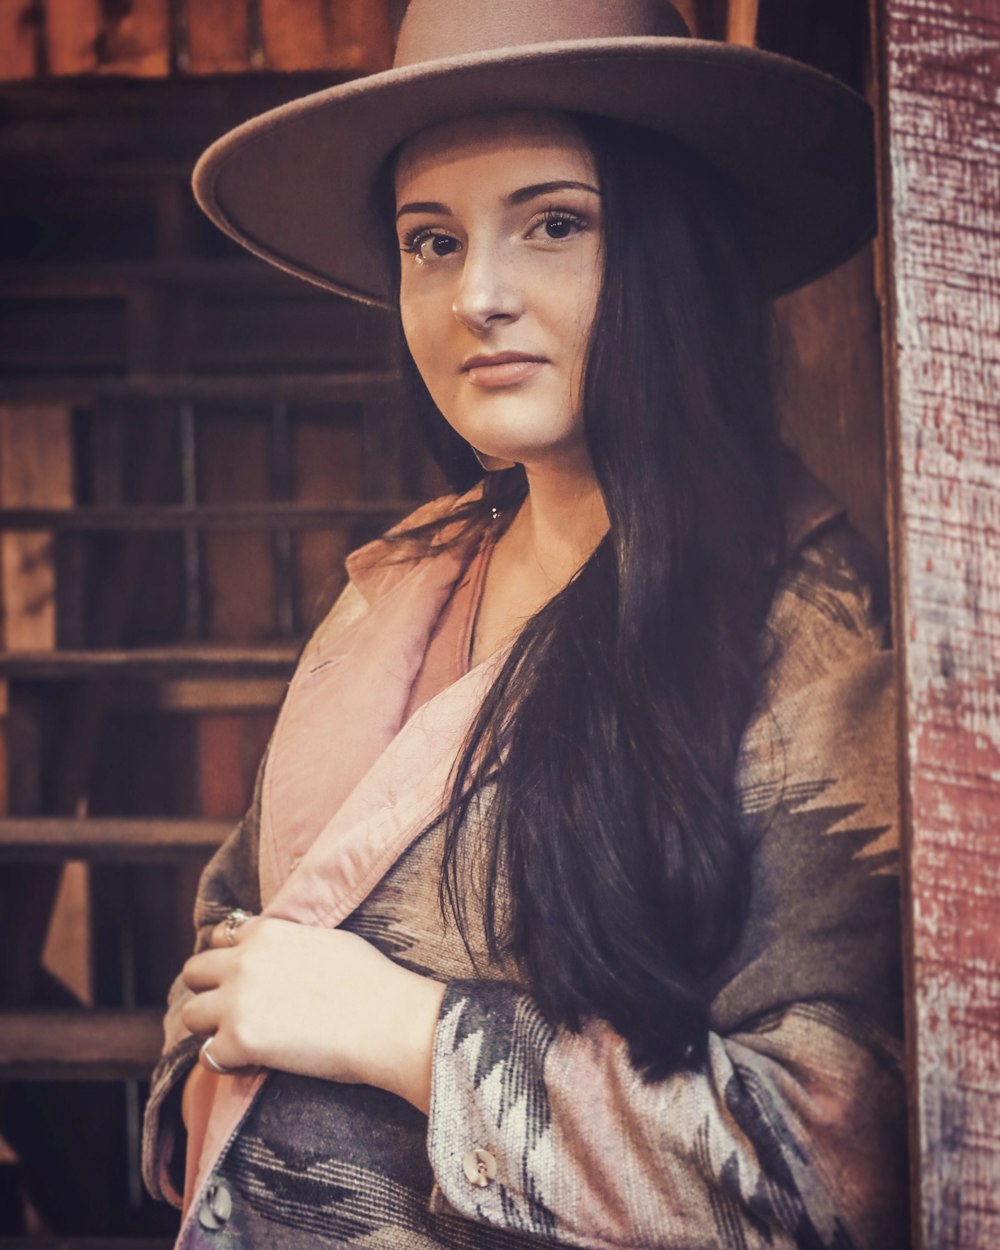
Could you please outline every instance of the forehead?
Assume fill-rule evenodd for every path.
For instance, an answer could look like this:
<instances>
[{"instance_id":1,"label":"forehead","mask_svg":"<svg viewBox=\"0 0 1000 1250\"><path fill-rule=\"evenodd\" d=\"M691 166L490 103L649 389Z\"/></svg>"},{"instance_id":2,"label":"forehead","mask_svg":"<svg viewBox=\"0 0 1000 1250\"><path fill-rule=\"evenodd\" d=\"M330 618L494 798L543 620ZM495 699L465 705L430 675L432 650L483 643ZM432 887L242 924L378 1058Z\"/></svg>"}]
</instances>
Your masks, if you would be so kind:
<instances>
[{"instance_id":1,"label":"forehead","mask_svg":"<svg viewBox=\"0 0 1000 1250\"><path fill-rule=\"evenodd\" d=\"M428 128L406 142L400 150L395 177L397 196L406 188L437 179L460 180L466 177L478 180L486 176L518 178L522 173L537 174L548 180L557 175L596 181L594 159L580 129L568 115L550 112L511 112L463 118Z\"/></svg>"}]
</instances>

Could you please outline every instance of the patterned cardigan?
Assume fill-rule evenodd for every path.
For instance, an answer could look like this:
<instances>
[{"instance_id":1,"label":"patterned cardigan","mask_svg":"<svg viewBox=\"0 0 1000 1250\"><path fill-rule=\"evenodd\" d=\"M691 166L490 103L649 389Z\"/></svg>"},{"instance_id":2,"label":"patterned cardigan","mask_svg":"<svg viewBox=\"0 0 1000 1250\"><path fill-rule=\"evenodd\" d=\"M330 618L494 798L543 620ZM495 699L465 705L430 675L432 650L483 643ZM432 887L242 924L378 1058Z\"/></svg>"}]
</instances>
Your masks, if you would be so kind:
<instances>
[{"instance_id":1,"label":"patterned cardigan","mask_svg":"<svg viewBox=\"0 0 1000 1250\"><path fill-rule=\"evenodd\" d=\"M226 1183L253 1208L254 1220L232 1220L225 1244L234 1246L523 1247L549 1242L602 1250L785 1247L885 1250L906 1245L893 674L871 555L843 519L820 512L782 577L767 624L774 653L761 706L744 736L738 771L744 830L753 847L751 905L742 938L732 955L704 986L713 1025L705 1068L647 1084L631 1066L624 1041L604 1021L592 1020L577 1034L549 1025L512 969L465 966L454 931L423 942L405 935L405 891L434 881L437 822L398 857L344 922L405 963L448 982L435 1035L430 1115L426 1119L389 1094L276 1074L224 1148L207 1185ZM177 1019L187 991L178 982L171 995L165 1052L154 1076L143 1149L147 1185L176 1203L183 1166L177 1094L198 1050ZM218 920L234 905L258 912L276 891L259 844L265 758L251 809L204 873L196 908L199 949ZM349 632L371 607L351 586L325 627ZM217 1245L227 1233L210 1217L190 1216L179 1245ZM316 1103L325 1101L305 1163L293 1138ZM486 1185L470 1184L469 1156L477 1148L497 1164ZM274 1156L283 1113L289 1139L280 1165ZM385 589L377 581L362 587L375 602Z\"/></svg>"}]
</instances>

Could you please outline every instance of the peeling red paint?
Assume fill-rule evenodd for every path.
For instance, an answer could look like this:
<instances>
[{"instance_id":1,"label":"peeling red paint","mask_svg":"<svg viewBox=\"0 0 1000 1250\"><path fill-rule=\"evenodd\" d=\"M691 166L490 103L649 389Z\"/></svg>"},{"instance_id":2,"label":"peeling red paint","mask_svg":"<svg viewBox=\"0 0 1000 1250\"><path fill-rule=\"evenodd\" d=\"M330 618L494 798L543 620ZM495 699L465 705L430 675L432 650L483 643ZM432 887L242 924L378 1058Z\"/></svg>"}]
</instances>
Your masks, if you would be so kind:
<instances>
[{"instance_id":1,"label":"peeling red paint","mask_svg":"<svg viewBox=\"0 0 1000 1250\"><path fill-rule=\"evenodd\" d=\"M913 1086L920 1207L916 1225L923 1250L996 1250L1000 1245L1000 685L1000 343L996 332L1000 317L1000 10L994 0L880 0L885 75L881 87L883 145L889 183L892 272L888 277L896 432L898 599L904 645L912 955Z\"/></svg>"}]
</instances>

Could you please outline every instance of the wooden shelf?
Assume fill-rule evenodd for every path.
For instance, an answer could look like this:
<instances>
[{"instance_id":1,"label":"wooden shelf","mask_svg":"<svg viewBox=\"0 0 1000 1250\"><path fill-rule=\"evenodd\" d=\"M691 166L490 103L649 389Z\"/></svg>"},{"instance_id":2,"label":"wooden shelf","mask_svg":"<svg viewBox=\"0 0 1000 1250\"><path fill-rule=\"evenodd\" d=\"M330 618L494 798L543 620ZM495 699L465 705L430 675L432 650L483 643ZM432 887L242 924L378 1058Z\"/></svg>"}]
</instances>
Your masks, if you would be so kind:
<instances>
[{"instance_id":1,"label":"wooden shelf","mask_svg":"<svg viewBox=\"0 0 1000 1250\"><path fill-rule=\"evenodd\" d=\"M0 509L0 531L20 530L78 532L262 531L274 529L292 530L338 528L361 522L391 523L418 507L416 501L393 500L351 501L338 506L319 506L291 503L248 505L217 505L190 507L180 505L60 509Z\"/></svg>"},{"instance_id":2,"label":"wooden shelf","mask_svg":"<svg viewBox=\"0 0 1000 1250\"><path fill-rule=\"evenodd\" d=\"M91 818L30 817L0 819L0 862L61 862L74 859L104 862L202 862L216 849L235 826L236 821L171 818L105 817Z\"/></svg>"},{"instance_id":3,"label":"wooden shelf","mask_svg":"<svg viewBox=\"0 0 1000 1250\"><path fill-rule=\"evenodd\" d=\"M0 400L34 402L44 400L71 402L147 400L202 401L222 400L267 403L278 401L332 403L371 403L400 401L400 375L389 370L334 373L182 374L75 375L63 377L47 375L0 378Z\"/></svg>"},{"instance_id":4,"label":"wooden shelf","mask_svg":"<svg viewBox=\"0 0 1000 1250\"><path fill-rule=\"evenodd\" d=\"M95 1081L148 1078L160 1055L163 1043L162 1012L159 1008L132 1009L21 1010L0 1012L0 1080L90 1080Z\"/></svg>"},{"instance_id":5,"label":"wooden shelf","mask_svg":"<svg viewBox=\"0 0 1000 1250\"><path fill-rule=\"evenodd\" d=\"M237 712L276 713L287 691L288 683L284 678L217 678L210 676L160 679L154 682L124 679L116 683L114 691L109 697L109 705L116 709L158 713L200 714L204 713Z\"/></svg>"},{"instance_id":6,"label":"wooden shelf","mask_svg":"<svg viewBox=\"0 0 1000 1250\"><path fill-rule=\"evenodd\" d=\"M0 654L0 679L36 679L115 678L125 676L155 678L175 676L289 677L299 650L298 645L283 643L269 646L196 646L139 648L128 650L84 650L7 652Z\"/></svg>"}]
</instances>

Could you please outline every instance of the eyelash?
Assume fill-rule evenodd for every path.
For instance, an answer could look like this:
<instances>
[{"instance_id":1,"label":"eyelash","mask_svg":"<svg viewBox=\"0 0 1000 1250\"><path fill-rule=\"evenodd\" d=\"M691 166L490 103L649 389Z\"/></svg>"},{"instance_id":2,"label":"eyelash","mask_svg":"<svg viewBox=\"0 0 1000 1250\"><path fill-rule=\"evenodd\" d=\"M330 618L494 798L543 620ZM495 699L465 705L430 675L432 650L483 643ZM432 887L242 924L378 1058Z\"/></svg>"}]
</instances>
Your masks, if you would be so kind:
<instances>
[{"instance_id":1,"label":"eyelash","mask_svg":"<svg viewBox=\"0 0 1000 1250\"><path fill-rule=\"evenodd\" d=\"M400 241L400 251L406 254L419 255L420 249L424 242L436 237L453 238L448 234L433 227L415 226L405 231ZM587 227L587 219L578 213L569 210L556 208L545 208L527 230L529 234L539 227L556 221L567 222L581 231ZM562 241L553 238L553 242Z\"/></svg>"}]
</instances>

